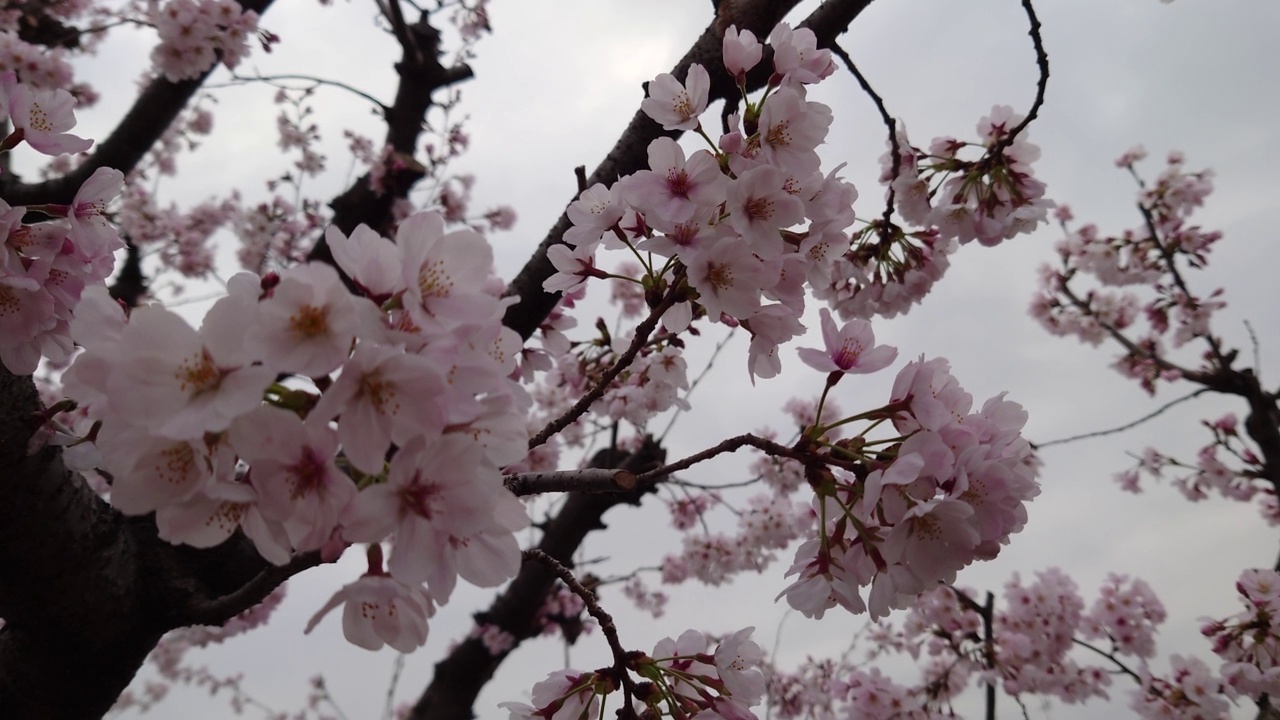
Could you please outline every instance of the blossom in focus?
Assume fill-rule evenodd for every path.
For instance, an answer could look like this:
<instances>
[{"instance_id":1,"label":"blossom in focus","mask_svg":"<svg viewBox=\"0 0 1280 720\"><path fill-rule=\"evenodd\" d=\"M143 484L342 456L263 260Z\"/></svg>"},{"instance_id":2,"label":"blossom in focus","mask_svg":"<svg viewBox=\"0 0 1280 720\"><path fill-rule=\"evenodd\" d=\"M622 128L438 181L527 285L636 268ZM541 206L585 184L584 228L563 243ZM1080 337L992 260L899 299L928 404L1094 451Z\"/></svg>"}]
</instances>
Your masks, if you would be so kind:
<instances>
[{"instance_id":1,"label":"blossom in focus","mask_svg":"<svg viewBox=\"0 0 1280 720\"><path fill-rule=\"evenodd\" d=\"M650 118L662 125L665 130L693 130L699 125L698 118L707 107L710 87L710 76L701 64L692 64L689 69L683 86L673 75L662 73L648 85L649 97L642 101L641 108Z\"/></svg>"},{"instance_id":2,"label":"blossom in focus","mask_svg":"<svg viewBox=\"0 0 1280 720\"><path fill-rule=\"evenodd\" d=\"M823 307L820 312L825 351L811 348L798 348L797 352L804 363L819 371L858 374L875 372L889 366L897 358L897 348L885 345L876 346L873 331L869 322L858 318L850 320L837 330L829 309Z\"/></svg>"}]
</instances>

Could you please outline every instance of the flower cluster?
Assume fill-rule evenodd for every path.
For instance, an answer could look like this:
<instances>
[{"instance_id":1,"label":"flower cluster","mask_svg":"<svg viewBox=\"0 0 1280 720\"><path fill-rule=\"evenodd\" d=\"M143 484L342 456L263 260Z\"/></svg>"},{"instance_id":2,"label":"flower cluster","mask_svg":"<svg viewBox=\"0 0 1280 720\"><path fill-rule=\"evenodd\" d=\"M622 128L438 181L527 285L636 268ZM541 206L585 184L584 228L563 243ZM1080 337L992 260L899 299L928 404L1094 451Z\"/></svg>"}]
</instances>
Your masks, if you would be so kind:
<instances>
[{"instance_id":1,"label":"flower cluster","mask_svg":"<svg viewBox=\"0 0 1280 720\"><path fill-rule=\"evenodd\" d=\"M1266 510L1266 503L1275 496L1270 484L1261 479L1265 477L1263 461L1239 430L1239 422L1235 414L1229 413L1214 420L1203 420L1202 424L1212 433L1212 441L1199 449L1193 462L1187 462L1162 453L1151 447L1145 449L1134 466L1116 474L1115 479L1122 489L1136 494L1142 491L1141 480L1144 475L1154 480L1165 480L1167 473L1181 473L1171 482L1189 501L1198 502L1216 493L1225 498L1246 503L1261 497L1263 501L1263 515L1274 525L1274 516Z\"/></svg>"},{"instance_id":2,"label":"flower cluster","mask_svg":"<svg viewBox=\"0 0 1280 720\"><path fill-rule=\"evenodd\" d=\"M1225 307L1220 288L1203 297L1191 292L1181 275L1182 267L1203 268L1213 246L1222 235L1189 223L1190 216L1213 190L1211 171L1187 172L1180 153L1171 153L1165 171L1149 186L1141 182L1138 200L1144 223L1115 236L1104 235L1092 224L1067 232L1067 237L1056 245L1060 263L1057 267L1045 266L1040 271L1041 286L1032 300L1029 313L1053 334L1072 335L1096 346L1111 333L1125 330L1145 317L1147 328L1144 334L1131 341L1126 354L1114 365L1121 373L1139 381L1150 394L1159 380L1175 380L1181 374L1165 360L1166 346L1177 348L1197 338L1216 343L1208 325L1214 313ZM1134 165L1146 152L1135 148L1116 161L1137 176ZM1132 292L1117 289L1135 285L1150 285L1155 294L1144 303ZM1071 284L1080 276L1092 276L1101 287L1083 292ZM1064 225L1072 216L1064 206L1057 215Z\"/></svg>"},{"instance_id":3,"label":"flower cluster","mask_svg":"<svg viewBox=\"0 0 1280 720\"><path fill-rule=\"evenodd\" d=\"M1213 641L1213 650L1224 661L1221 670L1223 680L1234 690L1255 700L1265 693L1274 697L1280 693L1280 583L1280 573L1270 569L1247 569L1237 579L1236 588L1246 609L1234 616L1220 621L1206 621L1201 632Z\"/></svg>"},{"instance_id":4,"label":"flower cluster","mask_svg":"<svg viewBox=\"0 0 1280 720\"><path fill-rule=\"evenodd\" d=\"M241 528L270 562L284 563L296 552L318 551L331 558L350 542L378 544L394 536L386 573L381 570L381 552L367 575L341 591L329 607L347 600L347 637L368 648L382 640L402 649L422 644L432 603L447 602L459 576L477 585L494 586L516 573L521 555L513 533L529 524L522 504L503 488L500 468L525 457L528 434L523 419L529 400L508 377L514 370L518 338L499 324L503 305L488 282L493 253L482 237L472 231L446 232L439 214L418 214L401 223L395 244L362 226L348 237L331 227L326 237L339 266L361 291L353 296L329 265L307 264L261 278L246 272L233 278L198 330L159 305L138 307L127 318L100 286L85 295L70 329L85 350L65 373L65 391L102 424L96 435L114 506L130 515L155 512L161 538L202 547L216 545ZM414 624L389 628L383 620L357 633L351 608L362 604Z\"/></svg>"},{"instance_id":5,"label":"flower cluster","mask_svg":"<svg viewBox=\"0 0 1280 720\"><path fill-rule=\"evenodd\" d=\"M629 653L625 672L637 674L643 680L635 685L635 695L632 699L647 716L694 717L712 719L754 720L756 716L748 709L765 699L766 683L761 667L765 652L749 637L755 628L745 628L725 637L712 649L712 639L700 632L689 629L675 639L665 638L656 644L651 654ZM602 699L619 689L623 682L618 669L610 667L591 672L568 670L554 672L532 689L532 705L514 702L501 703L513 720L577 720L584 717L603 717Z\"/></svg>"},{"instance_id":6,"label":"flower cluster","mask_svg":"<svg viewBox=\"0 0 1280 720\"><path fill-rule=\"evenodd\" d=\"M120 192L124 181L123 173L109 168L99 168L82 184L69 205L50 204L12 207L0 200L0 237L4 237L0 258L0 360L11 373L26 375L35 372L42 356L61 363L69 359L73 348L69 330L72 315L87 287L100 286L114 269L114 252L125 247L116 230L107 220L106 208ZM17 80L13 72L0 74L0 117L7 116L15 129L0 145L0 152L24 142L40 152L53 155L86 150L93 142L66 133L75 126L73 97L64 90L37 90ZM42 213L51 219L31 224L24 221L30 213Z\"/></svg>"},{"instance_id":7,"label":"flower cluster","mask_svg":"<svg viewBox=\"0 0 1280 720\"><path fill-rule=\"evenodd\" d=\"M1143 679L1143 689L1132 691L1130 706L1140 717L1150 720L1227 720L1230 716L1230 704L1221 692L1225 689L1205 663L1197 659L1174 654L1170 658L1171 672L1169 678L1147 675Z\"/></svg>"},{"instance_id":8,"label":"flower cluster","mask_svg":"<svg viewBox=\"0 0 1280 720\"><path fill-rule=\"evenodd\" d=\"M819 536L802 544L788 573L799 577L782 593L793 607L814 618L837 604L856 614L869 610L873 618L883 617L890 609L908 606L916 596L940 583L953 583L957 571L977 559L990 559L1026 521L1025 503L1039 493L1034 479L1037 462L1028 442L1019 434L1027 416L1020 406L999 396L989 399L978 412L971 412L972 400L951 375L945 359L919 360L907 364L896 378L890 404L857 417L890 419L900 436L884 449L861 435L835 444L831 468L808 478L816 493L814 508L819 517ZM872 587L867 602L862 599L861 588Z\"/></svg>"},{"instance_id":9,"label":"flower cluster","mask_svg":"<svg viewBox=\"0 0 1280 720\"><path fill-rule=\"evenodd\" d=\"M1036 583L1024 585L1016 574L1005 586L1005 603L996 623L997 660L1007 693L1015 696L1024 693L1036 693L1056 696L1068 702L1083 702L1092 696L1107 697L1101 688L1110 683L1110 675L1098 668L1081 666L1069 657L1078 628L1082 622L1084 603L1073 580L1058 568L1053 568L1037 574Z\"/></svg>"},{"instance_id":10,"label":"flower cluster","mask_svg":"<svg viewBox=\"0 0 1280 720\"><path fill-rule=\"evenodd\" d=\"M844 317L896 316L920 301L949 267L949 257L959 245L975 240L987 247L1032 231L1045 220L1052 203L1044 198L1045 185L1034 177L1031 165L1039 156L1039 148L1025 140L1025 134L1010 135L1023 119L1006 106L998 106L976 124L980 142L972 143L946 137L934 139L927 152L911 145L900 122L881 162L881 182L888 186L896 211L913 229L904 229L884 218L871 221L853 237L849 250L838 257L825 285L815 285L818 297L829 301ZM967 147L980 148L983 154L974 161L960 157Z\"/></svg>"},{"instance_id":11,"label":"flower cluster","mask_svg":"<svg viewBox=\"0 0 1280 720\"><path fill-rule=\"evenodd\" d=\"M689 153L669 137L653 140L648 149L649 168L624 177L610 187L600 184L586 189L567 211L572 224L563 237L565 244L549 248L548 258L558 271L543 286L549 291L570 291L592 278L617 277L598 268L596 251L627 247L646 260L640 278L620 276L642 287L651 307L669 283L685 291L662 317L663 326L678 334L698 317L745 327L752 335L747 364L751 377L770 378L780 373L779 346L802 333L806 286L844 316L897 313L919 297L940 273L955 240L979 239L987 245L1032 229L1044 218L1043 186L1031 176L1029 165L1039 152L1021 138L1009 135L1016 118L1000 107L978 125L988 154L976 162L958 161L954 151L964 144L950 141L951 152L923 173L950 178L943 188L949 202L928 217L929 227L872 250L873 241L884 233L863 231L851 238L857 190L834 171L823 175L816 148L825 141L832 119L831 108L807 98L807 88L835 71L830 51L818 49L813 31L780 25L770 34L774 71L762 98L752 102L746 95L745 74L761 61L763 47L751 32L728 28L723 38L724 69L737 80L747 106L727 121L728 130L714 143L699 121L709 99L710 76L706 67L692 64L683 80L663 73L651 83L641 109L666 130L695 130L711 147ZM879 359L867 357L861 367L868 372ZM922 172L913 161L902 175ZM900 256L903 261L890 272L891 259Z\"/></svg>"},{"instance_id":12,"label":"flower cluster","mask_svg":"<svg viewBox=\"0 0 1280 720\"><path fill-rule=\"evenodd\" d=\"M246 11L234 0L170 0L162 6L155 4L150 20L156 27L160 40L152 52L152 59L159 71L172 83L198 77L220 61L228 68L234 68L248 52L250 39L258 33L258 14L253 11Z\"/></svg>"}]
</instances>

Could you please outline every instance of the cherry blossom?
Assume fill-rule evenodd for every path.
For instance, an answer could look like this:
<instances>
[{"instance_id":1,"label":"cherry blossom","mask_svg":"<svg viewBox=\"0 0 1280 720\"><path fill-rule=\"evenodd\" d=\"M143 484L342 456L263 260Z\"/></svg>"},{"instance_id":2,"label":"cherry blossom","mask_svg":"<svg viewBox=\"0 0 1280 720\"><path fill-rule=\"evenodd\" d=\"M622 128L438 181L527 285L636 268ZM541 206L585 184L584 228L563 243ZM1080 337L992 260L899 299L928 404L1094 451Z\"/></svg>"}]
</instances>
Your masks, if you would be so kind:
<instances>
[{"instance_id":1,"label":"cherry blossom","mask_svg":"<svg viewBox=\"0 0 1280 720\"><path fill-rule=\"evenodd\" d=\"M444 384L436 366L420 356L403 353L374 343L360 342L336 381L320 399L313 411L315 417L328 420L338 416L337 433L348 460L360 470L375 475L381 472L391 442L406 444L416 436L436 434L444 428L445 408L433 399L440 397Z\"/></svg>"},{"instance_id":2,"label":"cherry blossom","mask_svg":"<svg viewBox=\"0 0 1280 720\"><path fill-rule=\"evenodd\" d=\"M690 66L683 85L673 75L662 73L648 85L648 97L640 103L642 110L666 130L692 130L699 125L698 117L707 108L710 85L710 78L704 66L695 63Z\"/></svg>"},{"instance_id":3,"label":"cherry blossom","mask_svg":"<svg viewBox=\"0 0 1280 720\"><path fill-rule=\"evenodd\" d=\"M885 368L896 359L897 349L889 346L876 346L873 331L869 322L861 319L850 320L837 330L829 309L823 307L819 312L826 351L809 348L799 348L797 352L804 363L819 371L846 373L870 373Z\"/></svg>"},{"instance_id":4,"label":"cherry blossom","mask_svg":"<svg viewBox=\"0 0 1280 720\"><path fill-rule=\"evenodd\" d=\"M248 479L258 493L257 506L266 519L282 523L293 547L305 551L319 548L336 529L340 515L356 495L355 484L336 466L337 433L320 419L301 420L292 412L269 406L263 406L236 420L230 430L230 441L242 458L250 464Z\"/></svg>"},{"instance_id":5,"label":"cherry blossom","mask_svg":"<svg viewBox=\"0 0 1280 720\"><path fill-rule=\"evenodd\" d=\"M361 491L343 521L345 538L356 541L379 542L394 531L396 538L388 566L391 575L407 583L426 583L431 597L444 603L453 591L459 571L497 584L515 572L519 564L519 549L510 533L528 524L523 508L502 486L496 469L479 460L481 449L457 435L448 435L429 443L418 435L398 451L392 460L386 483L374 485Z\"/></svg>"},{"instance_id":6,"label":"cherry blossom","mask_svg":"<svg viewBox=\"0 0 1280 720\"><path fill-rule=\"evenodd\" d=\"M93 141L71 135L67 132L76 125L74 110L76 102L73 96L64 89L37 90L26 84L17 82L15 74L11 71L0 75L0 93L3 94L9 118L14 128L14 136L26 141L34 149L48 155L84 152L92 146Z\"/></svg>"},{"instance_id":7,"label":"cherry blossom","mask_svg":"<svg viewBox=\"0 0 1280 720\"><path fill-rule=\"evenodd\" d=\"M435 605L419 588L407 585L385 574L373 570L340 589L309 621L304 632L310 633L326 615L338 606L343 604L343 634L350 643L368 650L379 650L386 644L402 653L409 653L424 645L428 636L428 619L434 615ZM380 562L380 550L376 554Z\"/></svg>"},{"instance_id":8,"label":"cherry blossom","mask_svg":"<svg viewBox=\"0 0 1280 720\"><path fill-rule=\"evenodd\" d=\"M724 33L722 44L722 51L726 70L734 77L736 82L740 84L744 82L746 73L754 67L762 58L763 48L756 37L750 30L744 29L739 31L737 26L731 25Z\"/></svg>"},{"instance_id":9,"label":"cherry blossom","mask_svg":"<svg viewBox=\"0 0 1280 720\"><path fill-rule=\"evenodd\" d=\"M154 433L176 439L195 439L207 432L217 432L227 429L233 419L252 410L260 404L263 391L275 376L274 371L264 366L244 364L241 328L215 321L217 316L212 312L199 333L174 313L154 305L135 309L122 332L115 364L107 382L106 391L112 411ZM220 301L229 308L235 296Z\"/></svg>"}]
</instances>

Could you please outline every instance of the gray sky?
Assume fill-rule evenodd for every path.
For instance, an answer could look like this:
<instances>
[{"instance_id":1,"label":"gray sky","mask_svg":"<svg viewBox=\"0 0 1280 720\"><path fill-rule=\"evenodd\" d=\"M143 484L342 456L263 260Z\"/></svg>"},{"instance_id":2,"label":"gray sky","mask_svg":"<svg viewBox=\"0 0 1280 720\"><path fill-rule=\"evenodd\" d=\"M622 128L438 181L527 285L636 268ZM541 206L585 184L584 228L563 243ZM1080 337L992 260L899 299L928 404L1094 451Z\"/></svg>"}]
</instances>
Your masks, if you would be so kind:
<instances>
[{"instance_id":1,"label":"gray sky","mask_svg":"<svg viewBox=\"0 0 1280 720\"><path fill-rule=\"evenodd\" d=\"M1191 168L1214 167L1217 189L1198 222L1226 232L1197 288L1227 287L1229 305L1216 329L1250 357L1244 319L1257 330L1264 379L1273 378L1280 327L1269 269L1280 264L1280 248L1268 236L1280 206L1271 172L1280 158L1280 88L1273 73L1280 64L1280 5L1248 1L1044 0L1038 4L1052 67L1048 100L1029 137L1044 151L1036 169L1054 199L1071 204L1078 218L1112 231L1136 225L1132 181L1111 162L1128 147L1142 141L1153 156L1141 167L1154 177L1170 149L1184 150ZM473 147L458 168L477 174L476 207L509 202L521 216L515 231L491 237L504 277L516 270L574 193L573 166L595 167L639 104L641 83L670 68L712 17L709 1L493 0L494 35L479 45L475 80L462 88ZM1241 568L1274 563L1280 544L1253 509L1215 499L1193 506L1167 487L1137 497L1120 493L1110 478L1147 444L1189 459L1207 439L1197 422L1239 405L1211 401L1186 405L1131 433L1046 450L1042 494L1030 507L1031 521L998 559L962 572L961 584L996 591L1014 571L1029 574L1057 564L1073 573L1088 603L1109 570L1147 578L1170 609L1160 651L1209 655L1195 619L1237 611L1232 583ZM1166 388L1154 401L1106 367L1116 354L1045 334L1025 313L1039 263L1051 260L1055 228L994 248L964 247L934 294L906 317L875 324L878 339L898 346L901 358L944 355L977 402L1004 390L1030 412L1026 436L1039 442L1121 424L1186 391ZM1034 95L1035 68L1024 17L1016 0L879 0L841 41L920 146L937 134L971 138L975 122L996 103L1026 109ZM312 612L361 570L354 552L347 562L310 572L291 583L290 597L269 628L201 655L219 672L243 671L251 694L280 710L302 703L310 676L322 672L349 717L376 717L384 697L394 652L368 653L345 643L336 614L307 637L300 632ZM809 621L774 603L785 567L714 590L690 586L672 589L672 612L658 624L636 614L615 593L602 599L618 620L624 644L641 649L691 626L719 633L755 624L759 642L770 647L785 616L778 652L782 665L843 650L863 618ZM284 39L274 54L252 58L264 72L304 72L348 81L387 99L393 86L390 49L370 27L372 4L356 1L321 9L314 3L277 3L262 23ZM237 186L249 196L276 173L274 108L264 103L270 91L237 88L218 91L219 134L159 187L163 197L190 203ZM792 396L814 397L821 385L787 350L784 376L748 386L742 342L725 353L671 437L669 457L683 456L733 434L787 422L774 410ZM845 175L860 188L859 215L879 214L878 157L884 150L883 126L852 78L840 72L810 96L833 105L836 119L822 153L825 170L847 160ZM663 533L664 514L634 510L612 516L609 537L592 541L586 555L614 557L613 569L656 564L677 541ZM469 628L468 616L493 593L462 588L437 616L426 648L409 658L398 697L416 698L440 654ZM523 697L531 685L564 661L561 649L543 640L523 649L509 661L476 708L483 719L506 717L494 704ZM332 142L329 174L308 187L327 198L347 180L341 130L373 127L367 107L342 94L321 92L316 116ZM146 57L151 39L138 33L112 43L103 62L85 72L105 88L124 86ZM893 373L841 383L840 406L852 412L885 401ZM200 692L183 692L152 717L227 718L227 705ZM688 475L693 480L730 482L743 476L743 462L726 461ZM594 635L571 652L575 667L594 667L604 661L603 641ZM123 104L108 101L80 121L86 137L113 122ZM1057 707L1040 717L1088 718L1089 712Z\"/></svg>"}]
</instances>

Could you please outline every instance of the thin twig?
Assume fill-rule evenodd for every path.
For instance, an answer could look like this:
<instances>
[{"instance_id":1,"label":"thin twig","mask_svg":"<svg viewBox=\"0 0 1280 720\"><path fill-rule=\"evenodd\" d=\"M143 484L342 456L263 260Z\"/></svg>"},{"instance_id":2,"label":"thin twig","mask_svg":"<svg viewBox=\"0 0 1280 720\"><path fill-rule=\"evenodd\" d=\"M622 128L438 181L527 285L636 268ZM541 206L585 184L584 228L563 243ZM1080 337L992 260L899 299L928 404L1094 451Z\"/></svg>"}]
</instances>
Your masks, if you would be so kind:
<instances>
[{"instance_id":1,"label":"thin twig","mask_svg":"<svg viewBox=\"0 0 1280 720\"><path fill-rule=\"evenodd\" d=\"M1151 412L1137 419L1126 424L1105 430L1096 431L1053 440L1042 443L1032 443L1032 447L1037 450L1054 445L1063 444L1080 440L1109 435L1125 431L1137 426L1158 416L1174 406L1210 391L1208 387L1202 387L1190 393L1168 402Z\"/></svg>"},{"instance_id":2,"label":"thin twig","mask_svg":"<svg viewBox=\"0 0 1280 720\"><path fill-rule=\"evenodd\" d=\"M293 74L263 75L259 73L252 76L245 76L233 73L230 81L206 85L206 89L218 89L230 87L234 87L253 82L261 82L279 87L276 83L283 81L295 81L311 83L312 87L327 86L347 91L373 104L385 115L389 111L389 107L371 95L343 82L305 75Z\"/></svg>"},{"instance_id":3,"label":"thin twig","mask_svg":"<svg viewBox=\"0 0 1280 720\"><path fill-rule=\"evenodd\" d=\"M812 462L815 457L752 434L743 434L723 441L714 446L667 465L640 474L637 478L639 484L650 483L684 469L722 454L735 451L745 446L755 447L772 455L786 457L802 462Z\"/></svg>"},{"instance_id":4,"label":"thin twig","mask_svg":"<svg viewBox=\"0 0 1280 720\"><path fill-rule=\"evenodd\" d=\"M393 672L388 687L384 709L384 720L394 720L394 696L405 662L405 655L402 653L397 656L393 666Z\"/></svg>"},{"instance_id":5,"label":"thin twig","mask_svg":"<svg viewBox=\"0 0 1280 720\"><path fill-rule=\"evenodd\" d=\"M658 305L652 309L649 316L637 326L629 347L601 377L598 383L566 412L551 422L536 435L529 440L528 446L531 450L541 445L586 413L592 404L601 397L622 371L632 363L656 328L663 314L672 306L680 295L678 290L683 278L678 275L666 295Z\"/></svg>"},{"instance_id":6,"label":"thin twig","mask_svg":"<svg viewBox=\"0 0 1280 720\"><path fill-rule=\"evenodd\" d=\"M1133 678L1139 685L1143 684L1141 677L1135 672L1129 668L1111 653L1106 652L1087 642L1073 637L1072 642L1077 645L1084 647L1111 661L1117 667L1119 671Z\"/></svg>"},{"instance_id":7,"label":"thin twig","mask_svg":"<svg viewBox=\"0 0 1280 720\"><path fill-rule=\"evenodd\" d=\"M882 99L871 86L866 78L858 69L845 50L837 43L833 41L831 49L844 63L866 94L871 98L888 130L892 156L892 171L889 179L886 206L882 216L882 225L880 232L887 235L891 221L895 196L893 184L897 179L900 171L901 161L900 148L896 135L896 123L890 115Z\"/></svg>"},{"instance_id":8,"label":"thin twig","mask_svg":"<svg viewBox=\"0 0 1280 720\"><path fill-rule=\"evenodd\" d=\"M628 710L632 708L635 691L634 683L627 668L628 660L628 653L622 646L619 639L616 626L611 616L599 604L593 592L584 587L569 569L541 549L534 548L523 551L524 558L538 561L550 569L577 596L584 602L587 611L599 624L602 632L605 636L614 657L614 668L623 687L624 693L624 708Z\"/></svg>"},{"instance_id":9,"label":"thin twig","mask_svg":"<svg viewBox=\"0 0 1280 720\"><path fill-rule=\"evenodd\" d=\"M1252 324L1246 318L1243 322L1251 342L1254 368L1261 370L1260 351L1260 347L1258 339Z\"/></svg>"},{"instance_id":10,"label":"thin twig","mask_svg":"<svg viewBox=\"0 0 1280 720\"><path fill-rule=\"evenodd\" d=\"M1017 125L993 149L993 155L1001 153L1011 145L1016 138L1037 116L1039 111L1043 104L1050 72L1048 58L1041 35L1042 27L1030 0L1022 0L1022 5L1027 16L1030 26L1028 33L1032 40L1035 51L1039 74L1035 99L1026 117Z\"/></svg>"}]
</instances>

